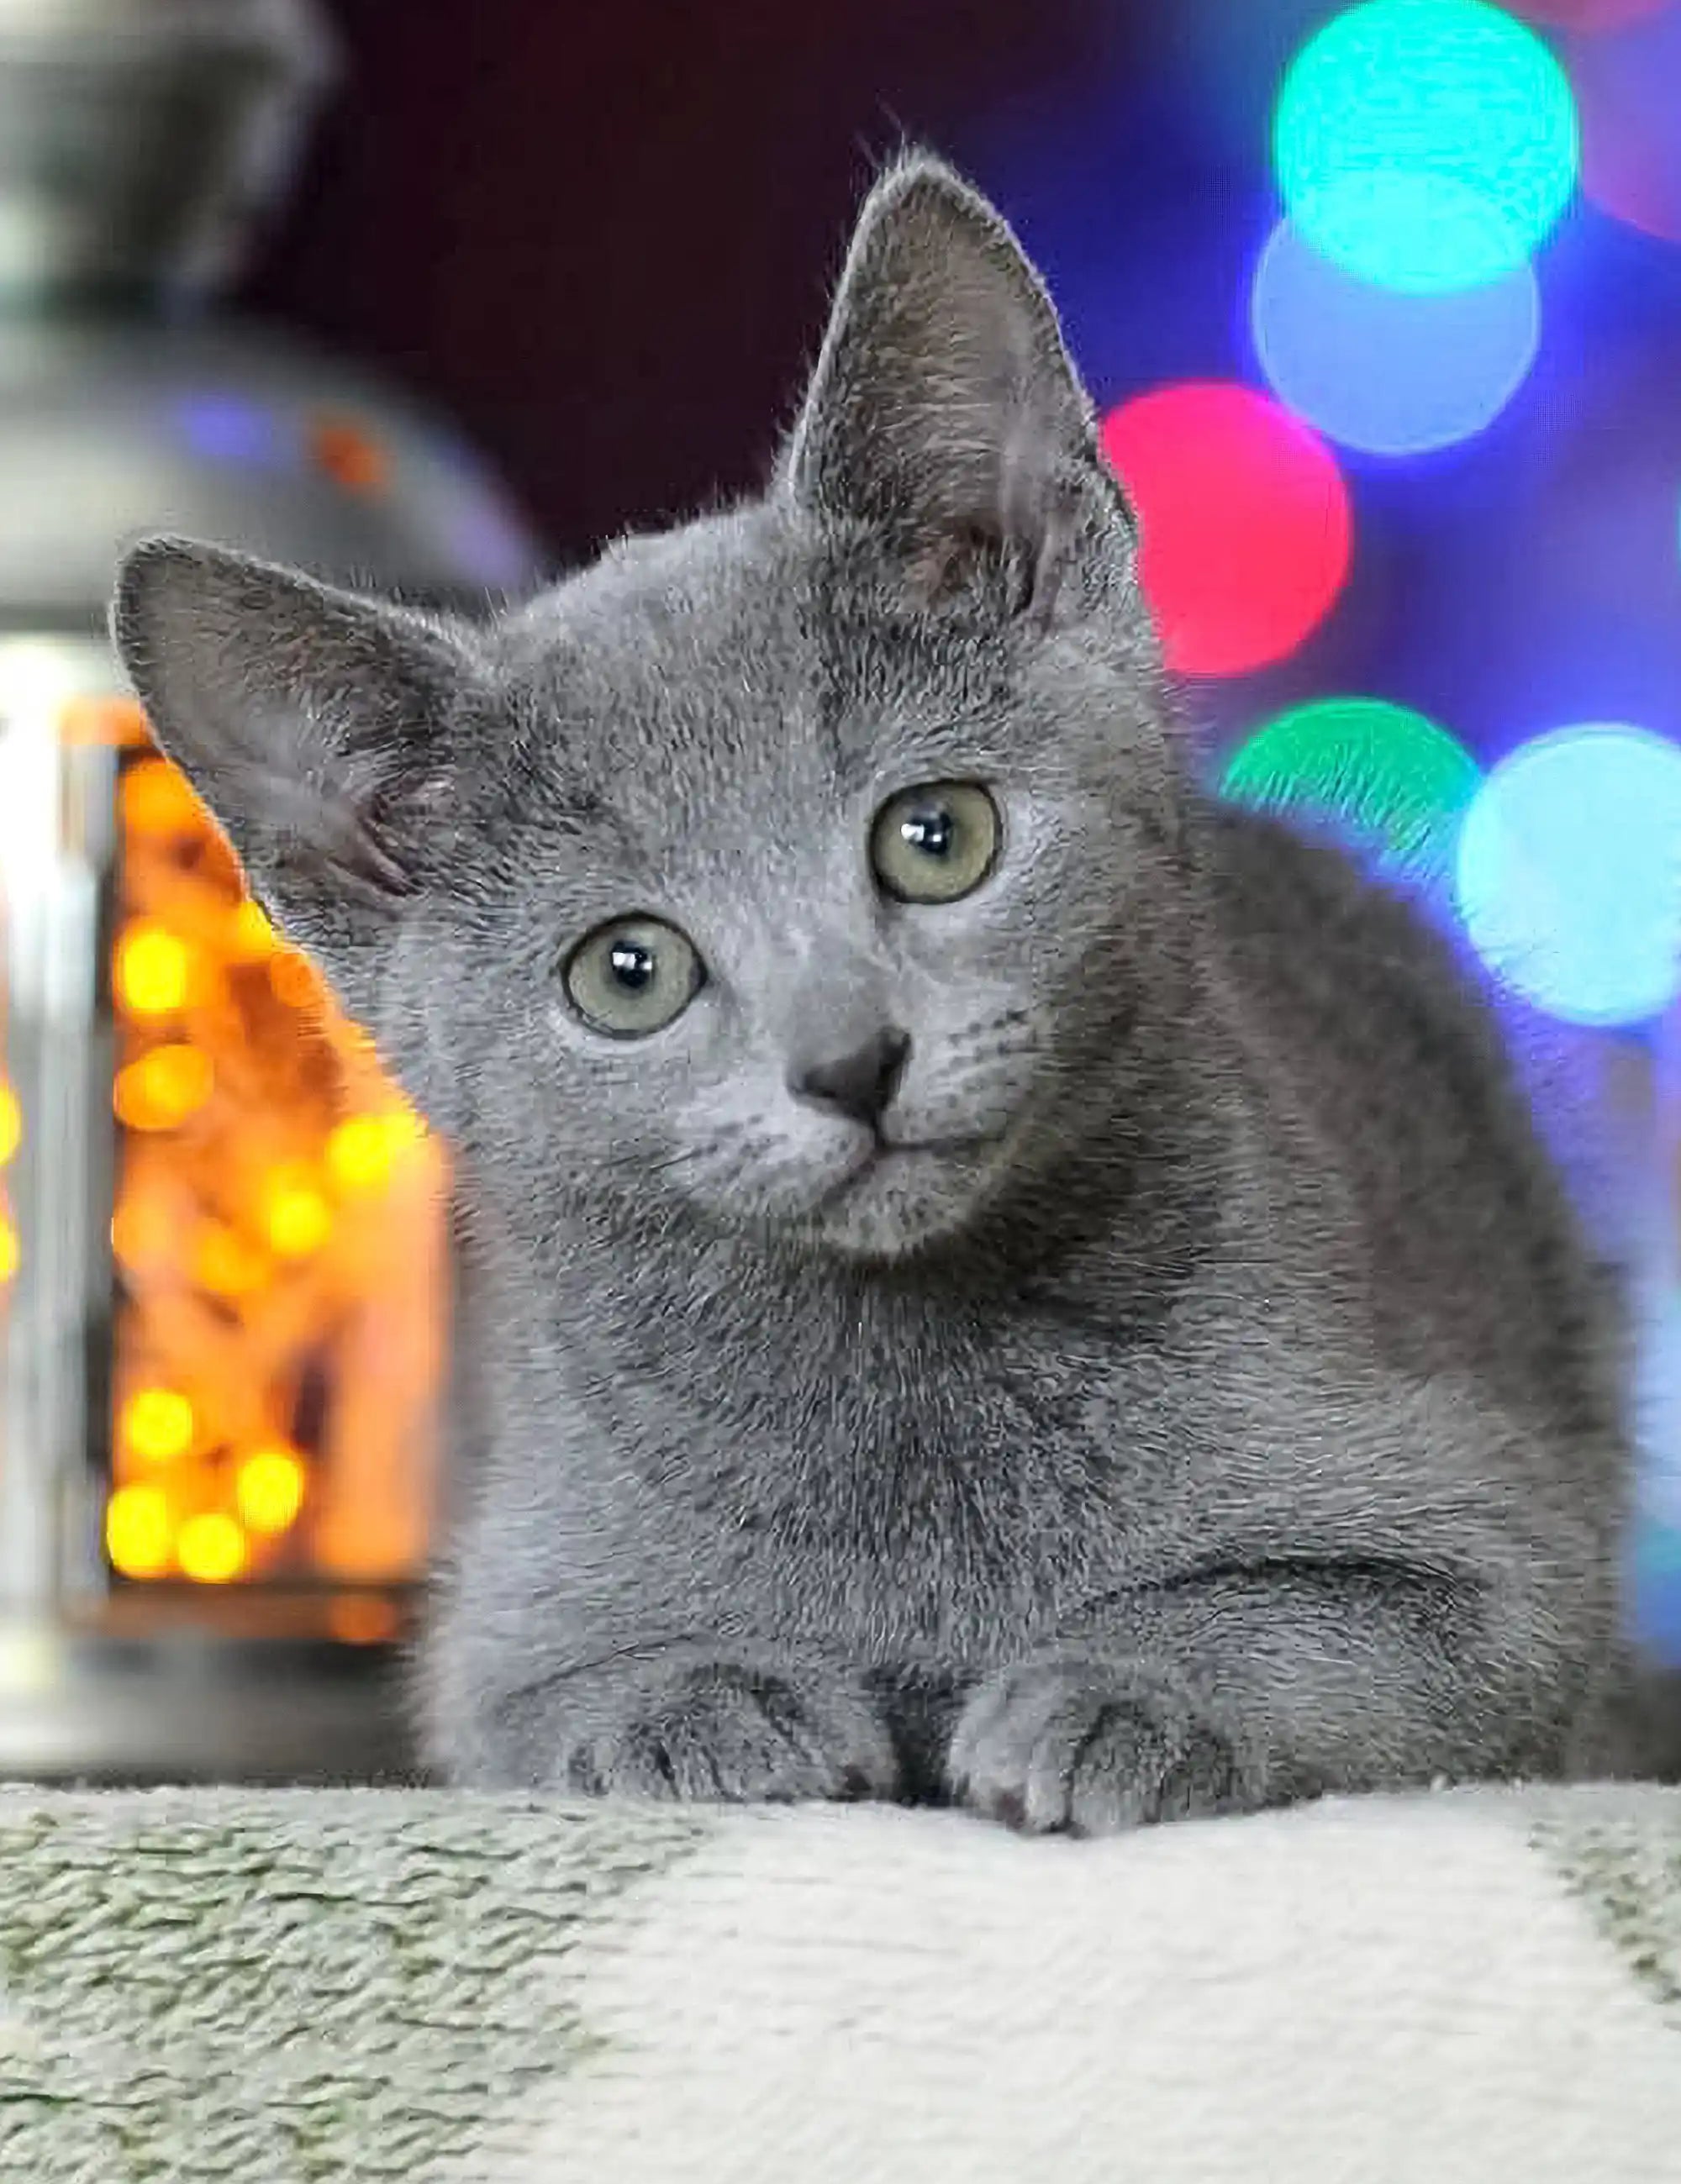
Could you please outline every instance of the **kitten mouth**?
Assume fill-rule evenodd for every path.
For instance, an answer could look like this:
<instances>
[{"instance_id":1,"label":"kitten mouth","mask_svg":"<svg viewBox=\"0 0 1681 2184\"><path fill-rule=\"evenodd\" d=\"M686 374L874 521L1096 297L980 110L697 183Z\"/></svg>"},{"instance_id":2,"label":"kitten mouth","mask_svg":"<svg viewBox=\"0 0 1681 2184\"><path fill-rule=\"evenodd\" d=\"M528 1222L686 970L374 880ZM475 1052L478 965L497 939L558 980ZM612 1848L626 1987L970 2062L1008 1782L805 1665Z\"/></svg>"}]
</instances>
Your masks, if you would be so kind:
<instances>
[{"instance_id":1,"label":"kitten mouth","mask_svg":"<svg viewBox=\"0 0 1681 2184\"><path fill-rule=\"evenodd\" d=\"M825 1209L847 1198L884 1173L891 1173L896 1167L928 1160L979 1158L989 1152L999 1141L992 1136L949 1137L917 1140L891 1140L877 1134L862 1150L850 1169L824 1193L818 1206Z\"/></svg>"}]
</instances>

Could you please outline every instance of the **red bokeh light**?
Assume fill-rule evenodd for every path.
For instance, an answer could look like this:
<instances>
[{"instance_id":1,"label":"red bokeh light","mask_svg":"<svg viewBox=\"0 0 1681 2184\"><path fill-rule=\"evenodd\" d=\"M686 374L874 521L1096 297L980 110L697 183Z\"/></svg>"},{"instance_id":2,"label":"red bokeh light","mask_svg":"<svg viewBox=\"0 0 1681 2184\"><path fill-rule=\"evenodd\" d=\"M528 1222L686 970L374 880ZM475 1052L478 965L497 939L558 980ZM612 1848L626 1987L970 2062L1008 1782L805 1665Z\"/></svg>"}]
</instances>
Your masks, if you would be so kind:
<instances>
[{"instance_id":1,"label":"red bokeh light","mask_svg":"<svg viewBox=\"0 0 1681 2184\"><path fill-rule=\"evenodd\" d=\"M1159 389L1117 407L1103 421L1103 447L1138 511L1142 532L1141 579L1159 626L1170 667L1186 674L1239 675L1282 658L1296 649L1327 613L1346 579L1352 553L1353 522L1348 493L1335 460L1323 442L1280 404L1235 383L1187 382Z\"/></svg>"},{"instance_id":2,"label":"red bokeh light","mask_svg":"<svg viewBox=\"0 0 1681 2184\"><path fill-rule=\"evenodd\" d=\"M1499 0L1507 12L1536 24L1575 31L1591 32L1617 29L1655 15L1673 3L1673 0Z\"/></svg>"}]
</instances>

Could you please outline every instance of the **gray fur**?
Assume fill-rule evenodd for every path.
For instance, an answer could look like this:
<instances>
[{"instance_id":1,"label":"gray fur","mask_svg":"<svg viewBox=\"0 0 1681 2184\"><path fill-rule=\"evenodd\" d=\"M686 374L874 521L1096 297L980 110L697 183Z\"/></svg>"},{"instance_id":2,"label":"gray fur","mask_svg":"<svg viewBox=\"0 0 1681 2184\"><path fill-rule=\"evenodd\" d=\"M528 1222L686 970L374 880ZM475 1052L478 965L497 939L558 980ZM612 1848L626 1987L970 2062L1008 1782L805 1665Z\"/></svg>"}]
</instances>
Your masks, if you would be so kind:
<instances>
[{"instance_id":1,"label":"gray fur","mask_svg":"<svg viewBox=\"0 0 1681 2184\"><path fill-rule=\"evenodd\" d=\"M423 1678L429 1751L457 1780L681 1796L951 1796L1031 1829L1097 1830L1338 1790L1578 1766L1611 1668L1626 1462L1614 1366L1585 1258L1480 1006L1414 916L1326 850L1204 802L1187 779L1135 571L1135 537L1042 289L997 215L941 167L913 159L885 176L866 208L806 409L763 499L657 538L626 540L545 598L482 627L433 621L180 541L142 545L124 568L114 627L159 732L226 823L260 895L320 959L458 1157L457 1496ZM885 900L868 866L871 818L896 790L945 778L988 783L1005 819L1002 859L977 893L938 909ZM632 911L678 922L702 953L711 981L673 1025L639 1044L600 1038L568 1009L560 967L583 934ZM882 1131L909 1151L863 1173L868 1126L795 1095L790 1080L892 1027L912 1044Z\"/></svg>"}]
</instances>

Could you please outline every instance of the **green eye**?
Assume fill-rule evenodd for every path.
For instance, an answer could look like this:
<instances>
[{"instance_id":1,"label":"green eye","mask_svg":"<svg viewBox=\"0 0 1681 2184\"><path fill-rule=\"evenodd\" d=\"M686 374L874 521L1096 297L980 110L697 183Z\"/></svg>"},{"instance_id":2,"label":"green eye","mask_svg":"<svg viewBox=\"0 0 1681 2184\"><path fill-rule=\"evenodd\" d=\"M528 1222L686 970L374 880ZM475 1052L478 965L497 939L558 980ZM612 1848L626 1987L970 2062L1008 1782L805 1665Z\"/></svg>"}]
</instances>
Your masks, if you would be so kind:
<instances>
[{"instance_id":1,"label":"green eye","mask_svg":"<svg viewBox=\"0 0 1681 2184\"><path fill-rule=\"evenodd\" d=\"M677 928L653 918L628 918L599 928L579 944L567 961L564 975L567 991L575 1010L586 1023L606 1036L623 1039L645 1038L667 1027L682 1013L705 980L704 967L692 944Z\"/></svg>"},{"instance_id":2,"label":"green eye","mask_svg":"<svg viewBox=\"0 0 1681 2184\"><path fill-rule=\"evenodd\" d=\"M922 787L897 794L883 807L873 825L871 858L879 881L888 894L907 903L940 904L952 902L973 892L987 878L996 861L1002 830L997 808L986 791L974 784L946 783Z\"/></svg>"}]
</instances>

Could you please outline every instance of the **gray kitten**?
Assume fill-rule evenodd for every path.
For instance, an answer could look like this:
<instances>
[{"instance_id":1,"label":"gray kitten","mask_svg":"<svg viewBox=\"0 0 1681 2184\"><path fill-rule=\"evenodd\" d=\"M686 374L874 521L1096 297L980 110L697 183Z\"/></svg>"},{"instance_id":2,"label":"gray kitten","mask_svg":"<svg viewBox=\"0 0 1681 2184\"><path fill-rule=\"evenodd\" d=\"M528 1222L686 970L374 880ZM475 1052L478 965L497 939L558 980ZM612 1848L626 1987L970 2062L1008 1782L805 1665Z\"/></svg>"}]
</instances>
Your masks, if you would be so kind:
<instances>
[{"instance_id":1,"label":"gray kitten","mask_svg":"<svg viewBox=\"0 0 1681 2184\"><path fill-rule=\"evenodd\" d=\"M1483 1012L1421 923L1332 852L1207 801L1191 783L1136 577L1136 535L1042 288L999 218L943 167L910 159L867 203L806 404L764 498L660 537L625 540L549 594L483 627L422 616L189 543L148 542L122 571L116 637L160 736L226 824L261 898L320 961L457 1156L459 1359L451 1543L426 1661L429 1752L457 1781L684 1797L946 1797L1028 1828L1092 1832L1339 1791L1583 1765L1612 1658L1626 1447L1593 1278Z\"/></svg>"}]
</instances>

